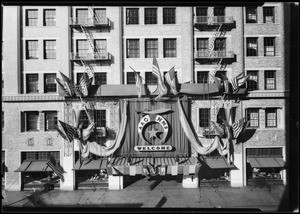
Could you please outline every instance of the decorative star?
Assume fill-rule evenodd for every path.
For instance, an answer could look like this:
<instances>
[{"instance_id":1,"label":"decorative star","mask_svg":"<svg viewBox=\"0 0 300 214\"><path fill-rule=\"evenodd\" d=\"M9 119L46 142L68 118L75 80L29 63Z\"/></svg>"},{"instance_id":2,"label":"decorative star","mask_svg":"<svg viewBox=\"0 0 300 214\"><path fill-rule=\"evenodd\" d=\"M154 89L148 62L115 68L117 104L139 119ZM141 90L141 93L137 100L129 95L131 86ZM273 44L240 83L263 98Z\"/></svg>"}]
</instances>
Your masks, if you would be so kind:
<instances>
[{"instance_id":1,"label":"decorative star","mask_svg":"<svg viewBox=\"0 0 300 214\"><path fill-rule=\"evenodd\" d=\"M149 139L154 138L158 138L157 133L159 132L156 130L151 129L153 130L148 130L149 135L150 133Z\"/></svg>"}]
</instances>

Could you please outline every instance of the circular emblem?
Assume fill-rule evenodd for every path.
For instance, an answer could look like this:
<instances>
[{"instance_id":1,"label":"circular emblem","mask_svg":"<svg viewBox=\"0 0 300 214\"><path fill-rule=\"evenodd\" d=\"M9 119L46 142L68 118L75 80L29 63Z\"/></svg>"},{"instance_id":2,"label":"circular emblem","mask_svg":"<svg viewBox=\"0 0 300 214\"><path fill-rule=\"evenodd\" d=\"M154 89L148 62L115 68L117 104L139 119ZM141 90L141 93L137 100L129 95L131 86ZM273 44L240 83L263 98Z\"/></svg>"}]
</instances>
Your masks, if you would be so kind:
<instances>
[{"instance_id":1,"label":"circular emblem","mask_svg":"<svg viewBox=\"0 0 300 214\"><path fill-rule=\"evenodd\" d=\"M157 145L159 144L163 144L167 136L169 131L169 127L167 121L162 116L158 115L145 115L145 116L141 118L140 122L138 124L138 132L140 136L143 140L149 144L153 144Z\"/></svg>"}]
</instances>

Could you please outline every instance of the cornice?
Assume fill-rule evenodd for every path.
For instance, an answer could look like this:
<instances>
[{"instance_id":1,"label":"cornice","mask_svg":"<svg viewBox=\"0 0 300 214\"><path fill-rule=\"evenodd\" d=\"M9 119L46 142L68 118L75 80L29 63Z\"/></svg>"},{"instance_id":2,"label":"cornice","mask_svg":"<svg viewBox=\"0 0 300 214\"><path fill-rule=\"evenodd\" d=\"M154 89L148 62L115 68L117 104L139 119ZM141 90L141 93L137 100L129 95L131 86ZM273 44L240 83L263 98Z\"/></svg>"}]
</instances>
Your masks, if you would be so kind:
<instances>
[{"instance_id":1,"label":"cornice","mask_svg":"<svg viewBox=\"0 0 300 214\"><path fill-rule=\"evenodd\" d=\"M5 102L9 102L24 101L24 102L28 101L32 102L33 101L61 101L65 100L65 98L55 94L51 95L45 94L34 94L36 95L28 94L20 94L16 95L8 95L2 96L2 101Z\"/></svg>"},{"instance_id":2,"label":"cornice","mask_svg":"<svg viewBox=\"0 0 300 214\"><path fill-rule=\"evenodd\" d=\"M267 98L271 97L275 98L273 97L284 98L289 98L290 96L290 91L253 91L249 92L249 93L247 97L254 98Z\"/></svg>"}]
</instances>

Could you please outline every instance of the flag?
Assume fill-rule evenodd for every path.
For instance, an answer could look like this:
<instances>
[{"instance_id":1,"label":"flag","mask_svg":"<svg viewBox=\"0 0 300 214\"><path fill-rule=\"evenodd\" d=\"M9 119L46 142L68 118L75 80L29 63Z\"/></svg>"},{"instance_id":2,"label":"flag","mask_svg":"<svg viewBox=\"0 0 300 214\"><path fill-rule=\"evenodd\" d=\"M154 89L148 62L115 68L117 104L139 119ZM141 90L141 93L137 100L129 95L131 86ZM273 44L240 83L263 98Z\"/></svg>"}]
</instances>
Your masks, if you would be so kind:
<instances>
[{"instance_id":1,"label":"flag","mask_svg":"<svg viewBox=\"0 0 300 214\"><path fill-rule=\"evenodd\" d=\"M49 158L48 162L47 160L47 165L58 175L63 182L64 182L64 178L63 173L65 173L62 167L57 163L52 155L50 155Z\"/></svg>"},{"instance_id":2,"label":"flag","mask_svg":"<svg viewBox=\"0 0 300 214\"><path fill-rule=\"evenodd\" d=\"M54 127L60 135L62 137L66 140L68 140L65 134L59 129L57 125L54 125Z\"/></svg>"},{"instance_id":3,"label":"flag","mask_svg":"<svg viewBox=\"0 0 300 214\"><path fill-rule=\"evenodd\" d=\"M61 82L59 78L55 77L55 78L57 82L61 88L67 95L68 96L70 96L70 93L69 92Z\"/></svg>"},{"instance_id":4,"label":"flag","mask_svg":"<svg viewBox=\"0 0 300 214\"><path fill-rule=\"evenodd\" d=\"M211 121L212 127L211 127L219 137L222 137L224 134L224 130L222 126L220 126L217 122Z\"/></svg>"},{"instance_id":5,"label":"flag","mask_svg":"<svg viewBox=\"0 0 300 214\"><path fill-rule=\"evenodd\" d=\"M217 77L210 74L211 78L213 79L213 83L217 83L217 86L220 91L221 87L221 79Z\"/></svg>"},{"instance_id":6,"label":"flag","mask_svg":"<svg viewBox=\"0 0 300 214\"><path fill-rule=\"evenodd\" d=\"M159 94L156 98L156 99L161 97L165 95L166 93L167 95L167 88L163 81L162 75L161 75L157 60L155 59L157 58L153 58L152 72L156 77L157 75L158 83L158 90Z\"/></svg>"},{"instance_id":7,"label":"flag","mask_svg":"<svg viewBox=\"0 0 300 214\"><path fill-rule=\"evenodd\" d=\"M84 96L81 90L80 85L76 85L74 88L74 93L75 91L76 96L81 97L83 97Z\"/></svg>"},{"instance_id":8,"label":"flag","mask_svg":"<svg viewBox=\"0 0 300 214\"><path fill-rule=\"evenodd\" d=\"M86 81L86 76L84 75L83 74L79 81L79 87L81 92L83 96L88 96L88 89L90 85L92 82L92 78L90 78L87 80Z\"/></svg>"},{"instance_id":9,"label":"flag","mask_svg":"<svg viewBox=\"0 0 300 214\"><path fill-rule=\"evenodd\" d=\"M250 75L249 73L246 77L245 74L246 73L242 72L240 74L235 77L231 80L231 84L233 88L234 91L237 91L239 88L241 86L246 82Z\"/></svg>"},{"instance_id":10,"label":"flag","mask_svg":"<svg viewBox=\"0 0 300 214\"><path fill-rule=\"evenodd\" d=\"M65 83L65 87L71 96L73 96L75 93L75 87L71 80L61 72L60 71L61 77L62 75L63 80Z\"/></svg>"},{"instance_id":11,"label":"flag","mask_svg":"<svg viewBox=\"0 0 300 214\"><path fill-rule=\"evenodd\" d=\"M227 136L227 139L232 139L232 132L230 127L227 122L227 121L222 118L225 128Z\"/></svg>"},{"instance_id":12,"label":"flag","mask_svg":"<svg viewBox=\"0 0 300 214\"><path fill-rule=\"evenodd\" d=\"M234 138L238 138L239 135L244 132L244 131L248 126L250 122L251 121L246 121L246 118L245 117L235 122L232 126L233 132L233 136Z\"/></svg>"},{"instance_id":13,"label":"flag","mask_svg":"<svg viewBox=\"0 0 300 214\"><path fill-rule=\"evenodd\" d=\"M176 95L178 94L176 80L174 66L165 74L165 78L170 87L173 94Z\"/></svg>"},{"instance_id":14,"label":"flag","mask_svg":"<svg viewBox=\"0 0 300 214\"><path fill-rule=\"evenodd\" d=\"M141 98L142 92L142 78L139 73L138 73L131 67L130 67L134 72L135 76L136 84L137 89L138 97Z\"/></svg>"},{"instance_id":15,"label":"flag","mask_svg":"<svg viewBox=\"0 0 300 214\"><path fill-rule=\"evenodd\" d=\"M72 142L75 136L77 136L77 132L76 128L70 125L59 120L60 123L63 128L64 131L69 142Z\"/></svg>"}]
</instances>

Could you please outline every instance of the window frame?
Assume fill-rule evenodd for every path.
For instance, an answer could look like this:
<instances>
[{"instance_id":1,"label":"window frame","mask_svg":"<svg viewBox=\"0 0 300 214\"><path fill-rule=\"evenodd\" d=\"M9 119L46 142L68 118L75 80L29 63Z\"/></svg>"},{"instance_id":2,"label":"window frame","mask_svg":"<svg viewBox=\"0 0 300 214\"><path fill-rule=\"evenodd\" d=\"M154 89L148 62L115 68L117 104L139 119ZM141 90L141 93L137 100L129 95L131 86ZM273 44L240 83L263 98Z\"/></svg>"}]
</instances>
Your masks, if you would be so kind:
<instances>
[{"instance_id":1,"label":"window frame","mask_svg":"<svg viewBox=\"0 0 300 214\"><path fill-rule=\"evenodd\" d=\"M265 87L265 90L276 90L276 70L265 70L264 75L265 85L264 89ZM267 74L272 74L272 77L268 77L269 75ZM273 83L272 83L269 82L268 84L268 78L270 82L272 80ZM270 87L271 83L274 86L272 87Z\"/></svg>"},{"instance_id":2,"label":"window frame","mask_svg":"<svg viewBox=\"0 0 300 214\"><path fill-rule=\"evenodd\" d=\"M26 74L26 93L39 93L39 74L35 74L29 73L31 74ZM32 77L36 77L33 79L37 79L35 81L31 80L34 78ZM31 89L35 89L36 90L31 90Z\"/></svg>"},{"instance_id":3,"label":"window frame","mask_svg":"<svg viewBox=\"0 0 300 214\"><path fill-rule=\"evenodd\" d=\"M127 39L126 42L127 47L126 50L126 57L129 58L140 58L140 40L138 39Z\"/></svg>"},{"instance_id":4,"label":"window frame","mask_svg":"<svg viewBox=\"0 0 300 214\"><path fill-rule=\"evenodd\" d=\"M26 127L25 131L28 132L35 132L39 131L39 125L38 127L39 123L40 115L38 111L26 111L25 113ZM35 122L34 123L34 124L31 123ZM36 126L36 130L35 128Z\"/></svg>"},{"instance_id":5,"label":"window frame","mask_svg":"<svg viewBox=\"0 0 300 214\"><path fill-rule=\"evenodd\" d=\"M246 40L246 56L249 57L249 56L252 57L252 56L254 57L258 56L258 38L256 37L247 37ZM257 46L253 48L252 47L252 46ZM255 43L253 42L254 40L255 42ZM255 53L254 51L255 49Z\"/></svg>"},{"instance_id":6,"label":"window frame","mask_svg":"<svg viewBox=\"0 0 300 214\"><path fill-rule=\"evenodd\" d=\"M126 72L126 84L132 85L130 84L136 84L135 75L135 73L133 72ZM136 72L139 74L140 74L140 72Z\"/></svg>"},{"instance_id":7,"label":"window frame","mask_svg":"<svg viewBox=\"0 0 300 214\"><path fill-rule=\"evenodd\" d=\"M44 93L57 93L57 85L55 80L56 74L57 73L45 73L44 76ZM53 78L53 82L51 83L47 83L47 78L48 80L47 76L50 76L48 77ZM46 85L53 85L49 87L49 86ZM55 90L52 89L55 88ZM53 76L55 77L50 77ZM54 85L56 86L53 86Z\"/></svg>"},{"instance_id":8,"label":"window frame","mask_svg":"<svg viewBox=\"0 0 300 214\"><path fill-rule=\"evenodd\" d=\"M208 7L203 7L199 6L201 7L196 7L196 11L195 12L196 16L203 16L207 17L208 15ZM203 15L202 13L203 11Z\"/></svg>"},{"instance_id":9,"label":"window frame","mask_svg":"<svg viewBox=\"0 0 300 214\"><path fill-rule=\"evenodd\" d=\"M56 131L55 127L58 123L58 112L56 111L45 111L44 114L45 118L45 122L44 127L45 127L45 131ZM49 128L50 124L49 126L49 121L51 121L53 120L53 124L52 127ZM49 120L47 119L50 118L52 115L53 119L52 118Z\"/></svg>"},{"instance_id":10,"label":"window frame","mask_svg":"<svg viewBox=\"0 0 300 214\"><path fill-rule=\"evenodd\" d=\"M139 25L139 8L126 8L126 25ZM131 9L133 13L131 14L130 15L130 11Z\"/></svg>"},{"instance_id":11,"label":"window frame","mask_svg":"<svg viewBox=\"0 0 300 214\"><path fill-rule=\"evenodd\" d=\"M210 127L211 119L211 109L209 108L199 108L198 112L199 114L198 118L199 124L198 124L200 128L208 128Z\"/></svg>"},{"instance_id":12,"label":"window frame","mask_svg":"<svg viewBox=\"0 0 300 214\"><path fill-rule=\"evenodd\" d=\"M276 51L275 47L276 41L275 37L264 37L264 56L276 56L276 52L274 51ZM270 51L267 50L268 48L270 49L274 49ZM272 54L267 54L267 53L271 53ZM271 45L268 45L269 44Z\"/></svg>"},{"instance_id":13,"label":"window frame","mask_svg":"<svg viewBox=\"0 0 300 214\"><path fill-rule=\"evenodd\" d=\"M275 23L275 8L273 7L263 7L263 22L266 23ZM271 21L267 21L266 17L267 19L267 17L271 17L272 20Z\"/></svg>"},{"instance_id":14,"label":"window frame","mask_svg":"<svg viewBox=\"0 0 300 214\"><path fill-rule=\"evenodd\" d=\"M81 58L87 58L88 54L90 51L88 41L87 39L80 39L76 40L76 52L78 57Z\"/></svg>"},{"instance_id":15,"label":"window frame","mask_svg":"<svg viewBox=\"0 0 300 214\"><path fill-rule=\"evenodd\" d=\"M56 44L56 40L44 40L44 59L57 59L57 54L55 53L57 53L56 49L57 45ZM47 46L47 43L51 43L49 44Z\"/></svg>"},{"instance_id":16,"label":"window frame","mask_svg":"<svg viewBox=\"0 0 300 214\"><path fill-rule=\"evenodd\" d=\"M259 128L260 126L260 115L259 110L261 109L257 108L248 108L247 107L246 112L247 121L251 121L249 123L249 128ZM251 114L252 113L258 114L257 115L257 117L255 117L256 115L252 117ZM252 120L254 124L255 123L253 126L251 122ZM256 124L257 122L257 126Z\"/></svg>"},{"instance_id":17,"label":"window frame","mask_svg":"<svg viewBox=\"0 0 300 214\"><path fill-rule=\"evenodd\" d=\"M177 57L177 39L175 38L165 38L167 39L163 39L163 45L164 51L163 49L164 54L164 58L172 58ZM175 45L174 46L174 47L171 46Z\"/></svg>"},{"instance_id":18,"label":"window frame","mask_svg":"<svg viewBox=\"0 0 300 214\"><path fill-rule=\"evenodd\" d=\"M197 83L207 84L209 81L209 71L197 71L197 80L196 78ZM202 73L204 77L204 78L201 79L200 77ZM206 75L206 79L205 77Z\"/></svg>"},{"instance_id":19,"label":"window frame","mask_svg":"<svg viewBox=\"0 0 300 214\"><path fill-rule=\"evenodd\" d=\"M246 7L246 12L245 10L246 18L246 23L257 23L257 7ZM249 18L251 17L252 19ZM252 21L253 20L255 21Z\"/></svg>"},{"instance_id":20,"label":"window frame","mask_svg":"<svg viewBox=\"0 0 300 214\"><path fill-rule=\"evenodd\" d=\"M56 9L44 9L44 15L43 13L44 17L43 24L45 26L56 26ZM47 12L51 12L49 11L53 12L54 11L53 15L52 13L50 17L48 16L47 18ZM49 24L50 23L52 24Z\"/></svg>"},{"instance_id":21,"label":"window frame","mask_svg":"<svg viewBox=\"0 0 300 214\"><path fill-rule=\"evenodd\" d=\"M278 120L277 122L278 117L277 112L277 108L266 108L265 111L265 127L268 128L277 128L278 126ZM275 117L273 119L273 115L269 115L270 114L274 114ZM269 117L271 116L271 118ZM273 111L275 112L272 112Z\"/></svg>"},{"instance_id":22,"label":"window frame","mask_svg":"<svg viewBox=\"0 0 300 214\"><path fill-rule=\"evenodd\" d=\"M38 26L38 9L26 9L26 17L25 26L31 27ZM29 17L29 12L33 12L33 11L37 13L33 15L37 16L35 17ZM34 21L34 22L31 21L35 20ZM34 25L31 24L34 23Z\"/></svg>"},{"instance_id":23,"label":"window frame","mask_svg":"<svg viewBox=\"0 0 300 214\"><path fill-rule=\"evenodd\" d=\"M151 58L155 57L158 58L158 39L152 38L150 39L145 39L145 58Z\"/></svg>"},{"instance_id":24,"label":"window frame","mask_svg":"<svg viewBox=\"0 0 300 214\"><path fill-rule=\"evenodd\" d=\"M88 9L81 8L77 8L75 14L76 12L76 20L78 24L82 24L83 25L87 24L89 16L88 15L89 12ZM87 16L78 17L80 16L78 15L82 16L80 15L85 15L84 13L80 13L78 12L83 11L85 12Z\"/></svg>"},{"instance_id":25,"label":"window frame","mask_svg":"<svg viewBox=\"0 0 300 214\"><path fill-rule=\"evenodd\" d=\"M176 24L176 7L172 8L163 8L163 24Z\"/></svg>"},{"instance_id":26,"label":"window frame","mask_svg":"<svg viewBox=\"0 0 300 214\"><path fill-rule=\"evenodd\" d=\"M157 13L157 8L145 8L144 13L144 24L147 25L155 24L159 23L157 21L158 18Z\"/></svg>"},{"instance_id":27,"label":"window frame","mask_svg":"<svg viewBox=\"0 0 300 214\"><path fill-rule=\"evenodd\" d=\"M259 89L259 71L257 70L248 70L247 72L247 76L249 73L250 75L247 81L247 87L248 91L260 90ZM256 87L253 86L255 86L254 82L256 81ZM254 74L256 75L253 75ZM252 86L254 87L251 87Z\"/></svg>"},{"instance_id":28,"label":"window frame","mask_svg":"<svg viewBox=\"0 0 300 214\"><path fill-rule=\"evenodd\" d=\"M38 50L39 52L39 47L38 40L26 40L26 60L37 60L39 59L39 55Z\"/></svg>"},{"instance_id":29,"label":"window frame","mask_svg":"<svg viewBox=\"0 0 300 214\"><path fill-rule=\"evenodd\" d=\"M156 85L158 84L158 80L156 76L151 72L145 72L145 80L147 85Z\"/></svg>"},{"instance_id":30,"label":"window frame","mask_svg":"<svg viewBox=\"0 0 300 214\"><path fill-rule=\"evenodd\" d=\"M99 72L95 73L95 85L106 85L107 83L107 72Z\"/></svg>"}]
</instances>

